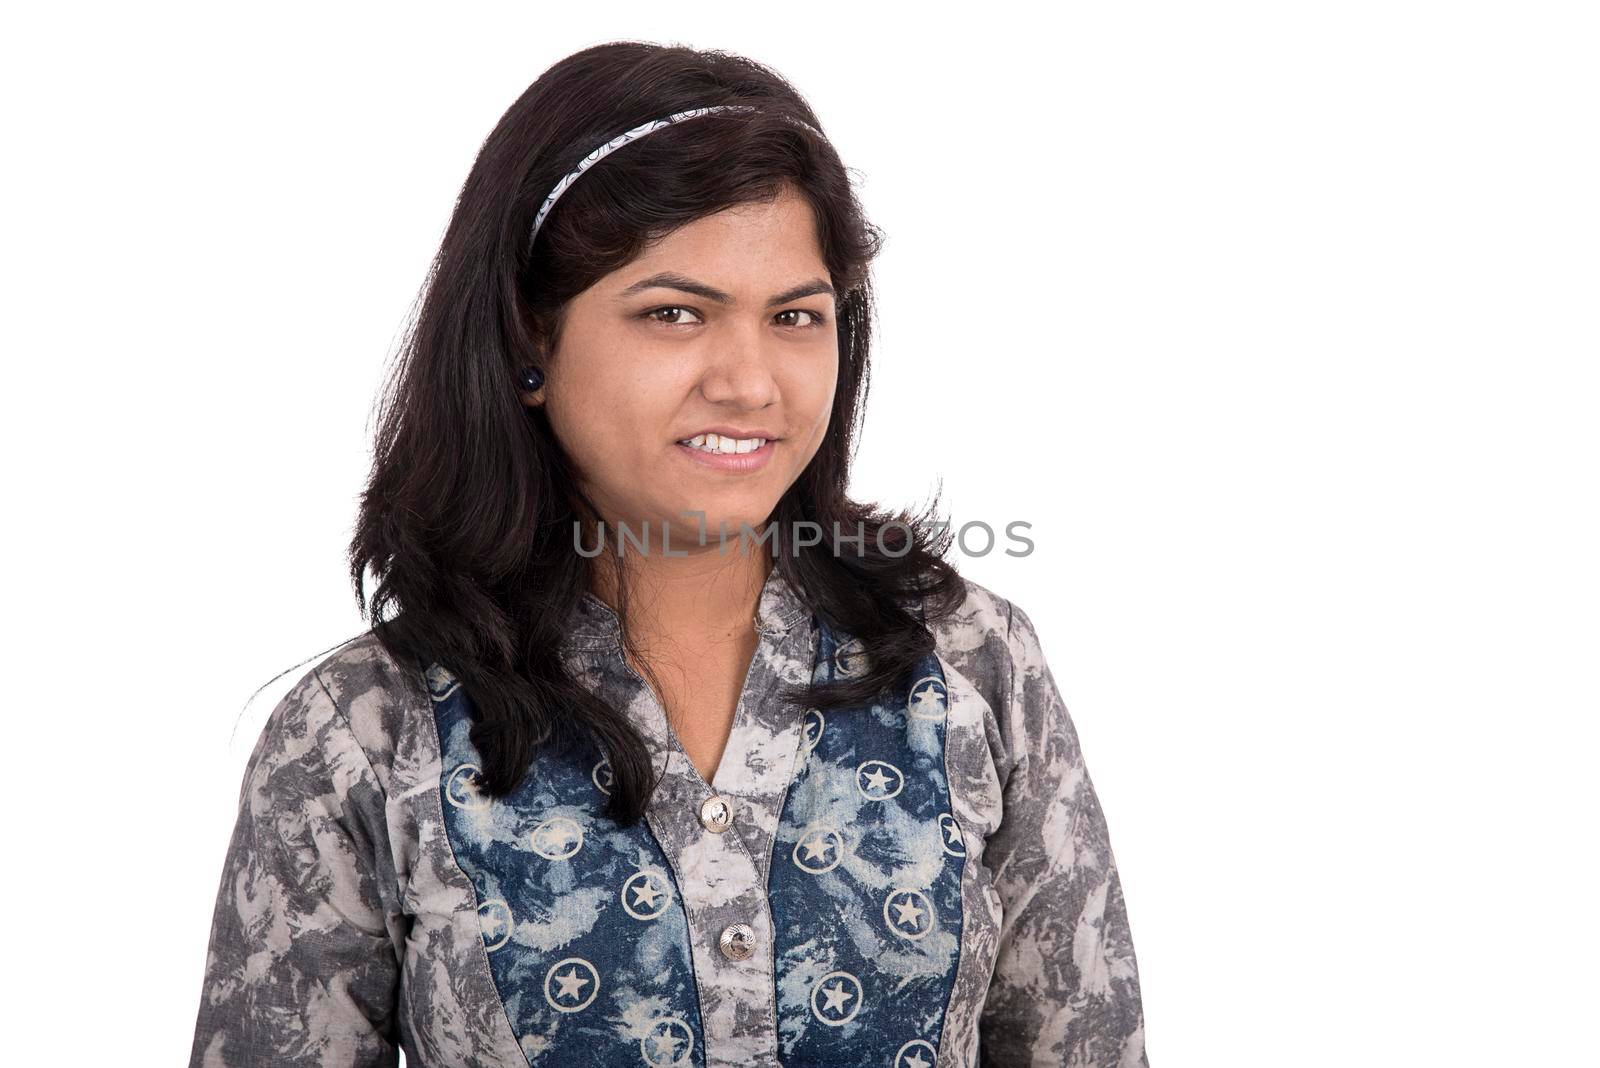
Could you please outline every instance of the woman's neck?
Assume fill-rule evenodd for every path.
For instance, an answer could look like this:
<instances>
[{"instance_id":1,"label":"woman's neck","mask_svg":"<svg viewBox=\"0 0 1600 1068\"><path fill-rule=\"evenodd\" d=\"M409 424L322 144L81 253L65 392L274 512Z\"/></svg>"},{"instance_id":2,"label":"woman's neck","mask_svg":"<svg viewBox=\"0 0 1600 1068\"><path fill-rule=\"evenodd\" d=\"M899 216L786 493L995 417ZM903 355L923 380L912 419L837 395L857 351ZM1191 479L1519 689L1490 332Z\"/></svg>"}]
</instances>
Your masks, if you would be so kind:
<instances>
[{"instance_id":1,"label":"woman's neck","mask_svg":"<svg viewBox=\"0 0 1600 1068\"><path fill-rule=\"evenodd\" d=\"M688 644L689 648L706 641L719 642L749 634L761 592L773 564L769 555L759 552L719 551L715 545L683 555L629 553L619 562L626 567L628 603L619 611L615 583L616 557L609 559L610 566L593 568L591 583L595 594L622 617L630 633L643 649Z\"/></svg>"},{"instance_id":2,"label":"woman's neck","mask_svg":"<svg viewBox=\"0 0 1600 1068\"><path fill-rule=\"evenodd\" d=\"M764 555L713 552L681 557L633 557L628 560L628 603L625 608L625 624L637 657L627 652L628 665L651 682L653 692L689 760L707 783L713 781L731 731L742 687L760 638L753 624L761 591L772 565ZM596 594L615 608L609 584Z\"/></svg>"}]
</instances>

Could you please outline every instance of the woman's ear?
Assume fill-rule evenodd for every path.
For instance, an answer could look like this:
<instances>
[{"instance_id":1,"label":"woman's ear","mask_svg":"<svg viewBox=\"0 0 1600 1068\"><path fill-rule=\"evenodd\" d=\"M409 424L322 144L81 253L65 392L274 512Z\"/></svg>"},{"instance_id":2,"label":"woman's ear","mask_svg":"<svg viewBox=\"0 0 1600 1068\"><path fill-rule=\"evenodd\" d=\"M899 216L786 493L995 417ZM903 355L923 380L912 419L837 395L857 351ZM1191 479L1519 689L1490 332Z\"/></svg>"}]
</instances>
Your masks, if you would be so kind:
<instances>
[{"instance_id":1,"label":"woman's ear","mask_svg":"<svg viewBox=\"0 0 1600 1068\"><path fill-rule=\"evenodd\" d=\"M545 399L544 383L545 375L542 365L544 361L542 353L534 356L533 361L521 368L518 374L518 384L520 398L524 404L530 407L537 407L543 404Z\"/></svg>"},{"instance_id":2,"label":"woman's ear","mask_svg":"<svg viewBox=\"0 0 1600 1068\"><path fill-rule=\"evenodd\" d=\"M546 401L546 379L555 350L555 335L552 331L552 324L532 310L524 310L522 321L525 332L526 356L517 370L517 389L523 404L531 408L536 408Z\"/></svg>"},{"instance_id":3,"label":"woman's ear","mask_svg":"<svg viewBox=\"0 0 1600 1068\"><path fill-rule=\"evenodd\" d=\"M529 312L525 320L529 344L529 354L517 373L519 393L522 402L529 407L537 407L543 404L546 398L544 386L552 345L550 333L538 316Z\"/></svg>"}]
</instances>

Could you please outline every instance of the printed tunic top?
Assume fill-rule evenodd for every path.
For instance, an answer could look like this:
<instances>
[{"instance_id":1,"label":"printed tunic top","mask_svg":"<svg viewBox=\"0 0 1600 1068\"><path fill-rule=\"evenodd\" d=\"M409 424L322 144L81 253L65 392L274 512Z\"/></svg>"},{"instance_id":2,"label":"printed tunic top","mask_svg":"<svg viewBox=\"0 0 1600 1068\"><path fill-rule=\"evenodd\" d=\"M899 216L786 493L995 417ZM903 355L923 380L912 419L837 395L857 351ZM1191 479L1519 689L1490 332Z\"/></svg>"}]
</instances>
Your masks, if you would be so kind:
<instances>
[{"instance_id":1,"label":"printed tunic top","mask_svg":"<svg viewBox=\"0 0 1600 1068\"><path fill-rule=\"evenodd\" d=\"M652 690L623 660L616 613L586 593L569 628L561 654L583 684L627 712L644 736L661 776L643 820L626 828L602 815L611 779L601 752L544 754L509 797L479 793L470 695L442 664L399 665L368 630L317 663L273 710L249 759L215 909L190 1065L398 1065L524 1068L640 1065L692 1068L1147 1065L1137 965L1108 832L1075 733L1029 618L1017 606L970 580L961 610L933 627L936 643L907 690L882 703L824 713L781 702L779 684L860 672L863 643L821 621L776 569L762 587L754 623L759 634L722 762L707 784L679 745ZM403 670L426 680L426 703L404 689Z\"/></svg>"}]
</instances>

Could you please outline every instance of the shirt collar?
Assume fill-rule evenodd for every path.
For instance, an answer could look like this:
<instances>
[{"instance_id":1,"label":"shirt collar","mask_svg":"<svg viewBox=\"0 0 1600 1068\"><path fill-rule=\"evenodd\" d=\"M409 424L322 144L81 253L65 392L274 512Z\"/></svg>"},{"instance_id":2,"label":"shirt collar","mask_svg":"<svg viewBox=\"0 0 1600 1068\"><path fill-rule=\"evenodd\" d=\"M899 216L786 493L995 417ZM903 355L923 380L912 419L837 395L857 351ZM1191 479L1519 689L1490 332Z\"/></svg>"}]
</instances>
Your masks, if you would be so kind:
<instances>
[{"instance_id":1,"label":"shirt collar","mask_svg":"<svg viewBox=\"0 0 1600 1068\"><path fill-rule=\"evenodd\" d=\"M811 614L811 610L792 583L787 580L776 566L772 568L766 579L759 595L754 621L757 631L769 636L780 637ZM616 612L593 592L585 591L573 613L567 631L567 639L570 644L589 647L616 643L620 635L620 622Z\"/></svg>"}]
</instances>

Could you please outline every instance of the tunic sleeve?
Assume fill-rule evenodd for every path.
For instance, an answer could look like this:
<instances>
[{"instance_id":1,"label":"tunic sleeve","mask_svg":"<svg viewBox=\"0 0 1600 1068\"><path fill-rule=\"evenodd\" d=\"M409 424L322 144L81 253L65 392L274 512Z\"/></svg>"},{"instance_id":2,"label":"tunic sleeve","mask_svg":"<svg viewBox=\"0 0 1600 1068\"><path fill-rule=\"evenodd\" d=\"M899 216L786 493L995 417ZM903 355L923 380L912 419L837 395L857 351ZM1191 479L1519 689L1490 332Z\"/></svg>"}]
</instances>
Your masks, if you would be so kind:
<instances>
[{"instance_id":1,"label":"tunic sleeve","mask_svg":"<svg viewBox=\"0 0 1600 1068\"><path fill-rule=\"evenodd\" d=\"M1003 908L996 966L980 1021L980 1047L983 1066L1061 1065L1147 1067L1139 977L1122 891L1103 813L1086 768L1075 730L1027 614L1012 604L1007 638L1012 660L1011 686L1000 718L1011 757L1011 772L1004 785L1002 823L989 838L984 854Z\"/></svg>"},{"instance_id":2,"label":"tunic sleeve","mask_svg":"<svg viewBox=\"0 0 1600 1068\"><path fill-rule=\"evenodd\" d=\"M396 1029L401 913L386 829L384 795L361 746L313 668L275 707L248 761L214 910L197 1023L191 1053L190 1068L308 1065L374 1068L399 1064Z\"/></svg>"}]
</instances>

